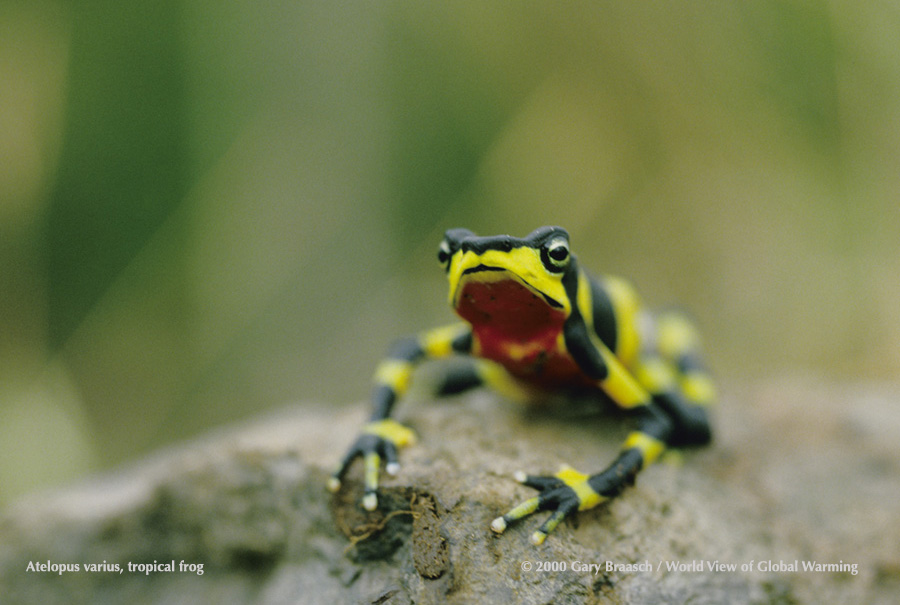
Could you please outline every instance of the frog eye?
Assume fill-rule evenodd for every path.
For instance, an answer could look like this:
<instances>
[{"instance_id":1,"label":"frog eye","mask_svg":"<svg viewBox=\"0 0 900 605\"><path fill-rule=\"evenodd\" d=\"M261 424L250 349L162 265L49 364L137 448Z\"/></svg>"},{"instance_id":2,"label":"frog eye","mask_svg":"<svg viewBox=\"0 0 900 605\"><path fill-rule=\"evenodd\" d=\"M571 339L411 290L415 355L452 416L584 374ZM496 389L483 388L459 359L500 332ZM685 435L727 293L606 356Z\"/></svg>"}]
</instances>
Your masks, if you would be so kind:
<instances>
[{"instance_id":1,"label":"frog eye","mask_svg":"<svg viewBox=\"0 0 900 605\"><path fill-rule=\"evenodd\" d=\"M446 239L440 243L438 252L437 257L440 263L445 266L445 269L449 269L449 263L451 256L451 251L450 246Z\"/></svg>"},{"instance_id":2,"label":"frog eye","mask_svg":"<svg viewBox=\"0 0 900 605\"><path fill-rule=\"evenodd\" d=\"M543 247L541 256L544 263L548 270L555 272L560 272L564 270L569 263L570 257L570 253L568 241L563 238L555 238Z\"/></svg>"}]
</instances>

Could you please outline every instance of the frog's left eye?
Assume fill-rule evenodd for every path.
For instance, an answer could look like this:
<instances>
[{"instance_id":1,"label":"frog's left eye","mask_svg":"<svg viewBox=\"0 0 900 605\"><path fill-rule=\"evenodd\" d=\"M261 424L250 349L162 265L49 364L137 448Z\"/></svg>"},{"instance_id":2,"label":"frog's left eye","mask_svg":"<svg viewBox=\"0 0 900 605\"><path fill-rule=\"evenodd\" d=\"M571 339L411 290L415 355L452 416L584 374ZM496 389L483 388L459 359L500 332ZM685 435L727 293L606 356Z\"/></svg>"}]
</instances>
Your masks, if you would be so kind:
<instances>
[{"instance_id":1,"label":"frog's left eye","mask_svg":"<svg viewBox=\"0 0 900 605\"><path fill-rule=\"evenodd\" d=\"M552 240L542 248L542 260L549 271L560 272L564 270L569 263L571 257L569 247L568 240L561 238L557 238Z\"/></svg>"},{"instance_id":2,"label":"frog's left eye","mask_svg":"<svg viewBox=\"0 0 900 605\"><path fill-rule=\"evenodd\" d=\"M449 269L449 262L452 255L451 252L450 246L447 240L443 240L440 244L437 257L440 263L445 266L445 269Z\"/></svg>"}]
</instances>

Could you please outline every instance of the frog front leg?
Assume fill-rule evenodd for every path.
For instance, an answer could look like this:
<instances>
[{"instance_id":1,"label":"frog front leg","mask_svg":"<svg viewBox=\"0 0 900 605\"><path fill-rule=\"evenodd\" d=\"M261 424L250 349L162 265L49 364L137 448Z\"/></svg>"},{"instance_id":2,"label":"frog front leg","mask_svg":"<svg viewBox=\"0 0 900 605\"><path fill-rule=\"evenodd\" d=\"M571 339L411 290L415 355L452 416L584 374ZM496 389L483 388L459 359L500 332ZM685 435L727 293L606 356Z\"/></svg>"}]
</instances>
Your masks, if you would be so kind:
<instances>
[{"instance_id":1,"label":"frog front leg","mask_svg":"<svg viewBox=\"0 0 900 605\"><path fill-rule=\"evenodd\" d=\"M552 510L551 514L531 537L533 544L541 544L562 520L580 510L588 510L618 495L635 480L636 475L645 467L655 461L665 449L673 433L673 422L623 365L604 345L589 337L581 326L574 326L567 336L567 347L579 366L622 408L637 420L637 428L629 434L622 446L618 457L603 471L593 475L584 474L566 466L553 476L533 476L518 472L515 479L541 493L523 502L492 522L491 529L498 534L504 532L509 524L539 511Z\"/></svg>"},{"instance_id":2,"label":"frog front leg","mask_svg":"<svg viewBox=\"0 0 900 605\"><path fill-rule=\"evenodd\" d=\"M629 434L614 462L602 472L592 475L585 474L565 465L554 476L533 476L517 471L514 479L527 486L539 490L540 494L523 502L492 522L491 529L497 533L503 533L510 524L539 511L552 510L551 514L531 537L531 542L540 545L562 520L578 511L591 509L617 496L627 487L633 484L638 473L646 466L652 463L666 448L666 437L671 431L671 424L655 406L649 404L633 411L641 418L638 429Z\"/></svg>"},{"instance_id":3,"label":"frog front leg","mask_svg":"<svg viewBox=\"0 0 900 605\"><path fill-rule=\"evenodd\" d=\"M457 324L430 330L417 336L399 340L391 349L387 357L377 367L374 377L375 385L371 394L372 412L369 422L364 426L360 435L352 445L329 480L327 486L333 493L340 489L345 474L356 458L362 457L364 466L364 494L362 503L365 510L375 510L378 504L377 493L381 463L385 462L385 470L392 476L399 471L398 449L415 442L414 431L389 418L394 404L407 390L414 369L424 360L445 357L455 353L469 354L472 344L471 329L465 324Z\"/></svg>"}]
</instances>

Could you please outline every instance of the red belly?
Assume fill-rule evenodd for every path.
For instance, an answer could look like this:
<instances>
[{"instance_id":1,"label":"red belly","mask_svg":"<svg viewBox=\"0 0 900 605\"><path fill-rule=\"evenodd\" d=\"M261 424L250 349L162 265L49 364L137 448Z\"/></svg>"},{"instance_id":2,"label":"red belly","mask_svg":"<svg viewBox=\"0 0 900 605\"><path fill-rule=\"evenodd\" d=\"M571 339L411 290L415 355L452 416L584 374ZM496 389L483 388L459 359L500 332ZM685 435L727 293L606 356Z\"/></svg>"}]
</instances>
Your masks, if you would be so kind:
<instances>
[{"instance_id":1,"label":"red belly","mask_svg":"<svg viewBox=\"0 0 900 605\"><path fill-rule=\"evenodd\" d=\"M557 334L549 331L538 338L524 341L513 339L487 327L482 327L474 329L475 343L474 352L477 356L492 360L503 366L509 373L518 378L542 387L574 386L587 383L587 378L566 351L558 346Z\"/></svg>"}]
</instances>

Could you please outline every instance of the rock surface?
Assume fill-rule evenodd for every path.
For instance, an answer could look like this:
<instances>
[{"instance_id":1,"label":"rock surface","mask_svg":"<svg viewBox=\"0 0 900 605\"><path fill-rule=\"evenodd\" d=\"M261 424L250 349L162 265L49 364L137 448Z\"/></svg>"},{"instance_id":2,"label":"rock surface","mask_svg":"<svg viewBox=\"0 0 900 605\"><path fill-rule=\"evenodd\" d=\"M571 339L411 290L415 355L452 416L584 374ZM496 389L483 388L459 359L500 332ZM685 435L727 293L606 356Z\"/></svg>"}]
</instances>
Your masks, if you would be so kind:
<instances>
[{"instance_id":1,"label":"rock surface","mask_svg":"<svg viewBox=\"0 0 900 605\"><path fill-rule=\"evenodd\" d=\"M594 472L614 457L628 426L615 415L598 413L585 404L523 409L481 391L425 404L402 404L398 418L417 430L420 443L400 453L404 468L396 478L385 478L379 510L368 514L360 508L360 465L356 464L341 493L332 497L323 487L328 473L365 420L364 405L335 410L319 405L293 406L254 424L224 431L73 487L24 499L0 515L0 603L263 603L722 603L894 602L900 586L900 481L900 388L888 385L824 385L812 380L787 380L732 389L716 413L716 443L708 449L671 454L641 474L636 485L606 507L584 512L559 527L541 547L532 546L527 539L544 517L539 513L495 537L489 521L534 492L511 480L515 470L550 474L562 463ZM840 564L844 570L803 571L803 563ZM607 568L607 564L649 564L651 569ZM77 571L58 571L62 564L79 566Z\"/></svg>"}]
</instances>

